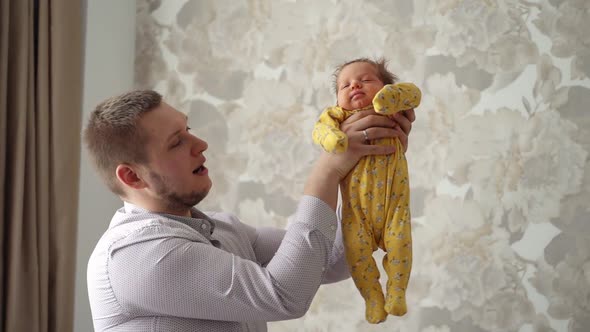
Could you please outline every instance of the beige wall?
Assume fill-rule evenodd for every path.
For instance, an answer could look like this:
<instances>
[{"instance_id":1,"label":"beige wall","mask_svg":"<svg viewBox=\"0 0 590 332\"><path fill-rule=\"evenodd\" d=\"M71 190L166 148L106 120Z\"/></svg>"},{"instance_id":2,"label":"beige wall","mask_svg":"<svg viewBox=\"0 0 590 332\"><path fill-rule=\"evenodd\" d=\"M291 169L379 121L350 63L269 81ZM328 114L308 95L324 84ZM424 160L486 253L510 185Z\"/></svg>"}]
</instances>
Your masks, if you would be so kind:
<instances>
[{"instance_id":1,"label":"beige wall","mask_svg":"<svg viewBox=\"0 0 590 332\"><path fill-rule=\"evenodd\" d=\"M363 303L351 281L322 288L307 315L303 319L271 324L272 331L584 331L590 330L590 229L588 205L590 198L590 116L590 1L489 1L310 1L183 1L138 3L136 85L159 89L171 103L188 114L196 133L209 141L208 162L215 189L202 207L235 211L249 224L284 226L302 192L303 180L319 150L311 144L310 133L318 113L336 100L328 89L334 65L356 57L384 55L391 60L390 67L404 80L413 81L424 90L424 98L410 139L409 160L411 179L415 262L409 290L409 314L375 327L363 323Z\"/></svg>"},{"instance_id":2,"label":"beige wall","mask_svg":"<svg viewBox=\"0 0 590 332\"><path fill-rule=\"evenodd\" d=\"M384 55L391 60L390 67L404 80L416 82L425 94L412 132L408 154L411 175L414 251L415 260L409 291L409 314L377 326L366 325L362 300L350 280L322 288L305 318L270 324L270 331L590 331L590 225L588 214L590 195L590 118L587 111L590 100L590 2L584 0L496 1L271 1L259 0L189 1L138 1L135 86L158 89L169 102L189 115L192 129L211 144L207 156L214 189L201 208L234 211L250 224L285 226L302 191L303 181L319 149L311 144L311 130L318 114L335 100L329 89L333 66L354 57ZM116 205L83 167L79 262L84 268L90 246L103 231ZM121 80L104 79L102 89L95 88L85 107L127 85L128 73ZM96 56L94 69L129 73L129 67L113 65L122 59ZM85 296L78 295L77 314L86 321ZM128 38L118 33L100 32L116 42ZM89 6L108 7L115 3L90 2ZM101 192L88 199L88 190ZM88 79L103 75L95 72Z\"/></svg>"},{"instance_id":3,"label":"beige wall","mask_svg":"<svg viewBox=\"0 0 590 332\"><path fill-rule=\"evenodd\" d=\"M135 1L101 0L101 1L87 1L86 30L85 73L83 107L83 120L84 126L95 105L107 97L131 89L133 85L133 71L135 42ZM97 241L106 229L115 210L122 205L119 199L110 193L91 167L86 150L82 147L79 219L77 249L75 321L74 330L78 332L93 331L92 323L86 285L86 268L88 259Z\"/></svg>"}]
</instances>

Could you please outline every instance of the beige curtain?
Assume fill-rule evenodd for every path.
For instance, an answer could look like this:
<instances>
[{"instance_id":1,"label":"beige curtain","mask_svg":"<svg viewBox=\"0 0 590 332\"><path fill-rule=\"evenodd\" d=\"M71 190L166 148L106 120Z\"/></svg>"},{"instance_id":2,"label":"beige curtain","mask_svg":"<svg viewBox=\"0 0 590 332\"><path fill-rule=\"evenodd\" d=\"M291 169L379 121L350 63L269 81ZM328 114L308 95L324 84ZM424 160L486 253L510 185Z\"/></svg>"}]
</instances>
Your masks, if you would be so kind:
<instances>
[{"instance_id":1,"label":"beige curtain","mask_svg":"<svg viewBox=\"0 0 590 332\"><path fill-rule=\"evenodd\" d=\"M2 214L2 223L0 227L0 269L2 280L0 287L0 330L8 332L72 331L75 281L75 260L80 147L83 43L83 10L81 1L69 0L0 0L0 186L0 210Z\"/></svg>"}]
</instances>

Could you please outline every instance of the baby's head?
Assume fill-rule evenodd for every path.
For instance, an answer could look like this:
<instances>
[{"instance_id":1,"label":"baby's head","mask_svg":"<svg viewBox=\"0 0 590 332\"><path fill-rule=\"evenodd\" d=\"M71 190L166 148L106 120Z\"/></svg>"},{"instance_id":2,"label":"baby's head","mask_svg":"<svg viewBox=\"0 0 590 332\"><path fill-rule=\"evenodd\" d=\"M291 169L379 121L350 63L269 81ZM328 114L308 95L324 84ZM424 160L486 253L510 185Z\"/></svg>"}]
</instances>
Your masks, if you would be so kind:
<instances>
[{"instance_id":1,"label":"baby's head","mask_svg":"<svg viewBox=\"0 0 590 332\"><path fill-rule=\"evenodd\" d=\"M386 62L383 58L375 61L367 58L360 58L345 63L339 66L334 73L334 87L337 97L337 104L344 109L349 110L359 109L371 105L373 98L376 94L384 85L396 83L397 77L386 68Z\"/></svg>"}]
</instances>

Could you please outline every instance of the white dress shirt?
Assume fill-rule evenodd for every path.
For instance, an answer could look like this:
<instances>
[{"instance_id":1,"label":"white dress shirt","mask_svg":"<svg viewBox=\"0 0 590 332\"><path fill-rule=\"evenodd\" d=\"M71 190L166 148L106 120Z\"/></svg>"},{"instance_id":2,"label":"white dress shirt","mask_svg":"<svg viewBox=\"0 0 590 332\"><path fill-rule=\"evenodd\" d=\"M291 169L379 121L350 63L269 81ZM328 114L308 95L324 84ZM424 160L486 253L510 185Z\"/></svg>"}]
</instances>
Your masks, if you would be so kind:
<instances>
[{"instance_id":1,"label":"white dress shirt","mask_svg":"<svg viewBox=\"0 0 590 332\"><path fill-rule=\"evenodd\" d=\"M108 229L98 242L89 260L87 274L89 296L95 331L168 331L172 332L197 331L267 331L266 322L300 317L306 312L320 284L338 281L349 277L336 215L326 203L312 196L304 196L299 204L292 224L285 230L270 228L254 228L243 223L235 216L225 213L203 213L196 209L192 209L192 218L152 213L128 202L116 212Z\"/></svg>"}]
</instances>

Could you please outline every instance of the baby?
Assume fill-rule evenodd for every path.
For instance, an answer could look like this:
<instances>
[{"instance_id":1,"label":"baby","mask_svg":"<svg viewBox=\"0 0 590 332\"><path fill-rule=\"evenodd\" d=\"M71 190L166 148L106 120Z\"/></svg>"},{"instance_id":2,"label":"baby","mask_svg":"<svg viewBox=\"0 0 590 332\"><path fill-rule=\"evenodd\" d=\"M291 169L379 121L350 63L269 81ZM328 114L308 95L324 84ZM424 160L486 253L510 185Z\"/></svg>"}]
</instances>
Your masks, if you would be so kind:
<instances>
[{"instance_id":1,"label":"baby","mask_svg":"<svg viewBox=\"0 0 590 332\"><path fill-rule=\"evenodd\" d=\"M369 141L366 129L363 133L368 144L395 145L396 149L394 153L389 155L371 155L363 157L342 183L342 229L347 261L355 284L365 300L367 321L375 324L384 321L388 314L400 316L407 312L405 294L409 279L412 261L410 214L409 203L410 198L407 163L402 146L398 138L387 138ZM364 58L344 63L335 72L336 82L337 106L327 108L321 115L313 130L313 140L327 151L336 153L345 151L348 146L348 137L340 129L340 123L359 110L372 109L385 116L417 107L420 102L422 92L412 83L402 83L394 84L397 77L387 70L384 60L376 61ZM379 280L380 274L372 254L378 247L387 252L383 259L383 265L388 277L385 297Z\"/></svg>"}]
</instances>

